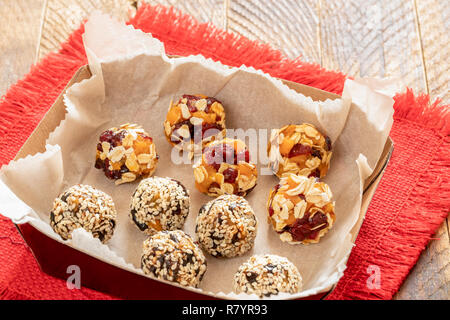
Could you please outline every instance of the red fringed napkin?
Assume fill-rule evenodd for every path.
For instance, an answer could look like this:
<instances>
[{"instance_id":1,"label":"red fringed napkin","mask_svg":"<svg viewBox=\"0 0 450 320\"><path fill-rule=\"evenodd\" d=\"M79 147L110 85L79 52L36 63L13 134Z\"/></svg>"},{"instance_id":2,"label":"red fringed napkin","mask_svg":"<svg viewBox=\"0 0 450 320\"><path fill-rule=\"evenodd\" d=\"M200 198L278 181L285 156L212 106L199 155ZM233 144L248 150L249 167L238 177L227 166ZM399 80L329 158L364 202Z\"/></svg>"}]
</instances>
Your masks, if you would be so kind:
<instances>
[{"instance_id":1,"label":"red fringed napkin","mask_svg":"<svg viewBox=\"0 0 450 320\"><path fill-rule=\"evenodd\" d=\"M450 206L450 158L449 135L450 131L448 105L430 104L428 95L415 96L409 88L405 93L395 95L395 120L390 136L394 140L395 148L389 165L370 206L351 255L344 275L328 299L390 299L398 289L429 240L448 213ZM129 23L164 42L167 53L177 55L201 54L231 66L247 65L260 69L274 76L341 94L346 76L341 73L324 70L318 65L288 59L280 52L268 46L218 29L209 24L200 24L191 17L172 9L144 4ZM83 27L73 33L58 53L51 53L30 70L29 74L10 89L0 102L0 164L5 164L11 160L78 68L87 63L81 37L83 31ZM113 297L88 289L68 290L64 281L48 276L40 271L31 253L10 221L0 216L0 299L109 299ZM379 266L381 280L379 288L367 285L372 266Z\"/></svg>"}]
</instances>

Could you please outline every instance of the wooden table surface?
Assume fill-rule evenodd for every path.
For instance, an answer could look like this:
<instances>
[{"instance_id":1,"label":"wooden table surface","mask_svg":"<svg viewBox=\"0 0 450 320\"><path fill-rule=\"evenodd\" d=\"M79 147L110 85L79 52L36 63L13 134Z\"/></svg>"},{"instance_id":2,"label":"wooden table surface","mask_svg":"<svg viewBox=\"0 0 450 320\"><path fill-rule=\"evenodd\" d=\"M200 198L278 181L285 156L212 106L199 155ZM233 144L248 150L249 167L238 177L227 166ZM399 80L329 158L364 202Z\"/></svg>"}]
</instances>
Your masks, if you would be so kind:
<instances>
[{"instance_id":1,"label":"wooden table surface","mask_svg":"<svg viewBox=\"0 0 450 320\"><path fill-rule=\"evenodd\" d=\"M301 55L304 60L318 63L328 69L339 70L352 76L395 77L405 86L413 88L415 92L429 93L432 99L439 98L449 104L450 32L450 0L444 0L278 0L159 0L147 2L172 5L190 14L202 22L211 22L217 26L270 44L292 58ZM0 0L0 97L13 84L27 73L32 65L49 52L57 50L59 45L95 7L122 19L126 19L135 12L141 1L121 0ZM450 257L449 218L443 223L396 295L395 299L450 299Z\"/></svg>"}]
</instances>

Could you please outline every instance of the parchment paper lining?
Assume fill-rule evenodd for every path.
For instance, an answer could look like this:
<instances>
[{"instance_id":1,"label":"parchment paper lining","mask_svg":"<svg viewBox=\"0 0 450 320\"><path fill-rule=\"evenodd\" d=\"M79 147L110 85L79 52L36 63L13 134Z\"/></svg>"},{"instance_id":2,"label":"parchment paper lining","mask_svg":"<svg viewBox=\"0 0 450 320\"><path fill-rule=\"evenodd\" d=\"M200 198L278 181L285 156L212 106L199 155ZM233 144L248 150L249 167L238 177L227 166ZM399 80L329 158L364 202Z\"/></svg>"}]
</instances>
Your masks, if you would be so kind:
<instances>
[{"instance_id":1,"label":"parchment paper lining","mask_svg":"<svg viewBox=\"0 0 450 320\"><path fill-rule=\"evenodd\" d=\"M247 67L231 68L200 56L169 59L164 52L163 45L150 35L115 21L99 13L94 13L86 24L84 41L93 77L70 87L65 96L67 116L49 136L45 152L13 162L2 168L0 176L0 212L17 223L28 222L53 239L63 242L49 227L48 218L53 199L66 188L77 183L89 184L112 195L118 212L118 223L113 237L106 246L83 230L74 231L72 240L65 243L91 255L130 271L142 274L139 265L142 241L146 238L132 223L128 215L130 198L138 182L117 186L106 178L100 170L93 169L97 137L105 129L128 122L140 123L154 139L160 159L155 175L172 177L181 181L191 193L191 208L184 230L194 238L195 219L200 206L211 199L195 190L191 164L174 165L170 160L171 148L163 135L163 123L170 100L185 94L201 93L218 98L225 105L227 128L258 129L278 128L290 123L311 122L332 138L334 151L330 170L324 181L330 185L336 204L336 224L319 244L293 246L282 242L267 223L265 205L269 191L277 182L276 176L259 176L256 189L247 197L257 216L258 230L254 249L243 256L231 259L217 259L207 255L208 269L200 288L203 292L224 298L256 298L232 293L232 279L240 264L256 253L271 253L288 257L299 269L303 277L303 291L297 294L282 294L271 297L277 299L302 297L325 291L332 287L342 275L352 246L350 231L358 219L361 203L363 181L369 176L380 156L392 124L393 100L378 91L372 90L368 79L364 82L347 80L342 99L315 102L310 98L297 93L262 71Z\"/></svg>"}]
</instances>

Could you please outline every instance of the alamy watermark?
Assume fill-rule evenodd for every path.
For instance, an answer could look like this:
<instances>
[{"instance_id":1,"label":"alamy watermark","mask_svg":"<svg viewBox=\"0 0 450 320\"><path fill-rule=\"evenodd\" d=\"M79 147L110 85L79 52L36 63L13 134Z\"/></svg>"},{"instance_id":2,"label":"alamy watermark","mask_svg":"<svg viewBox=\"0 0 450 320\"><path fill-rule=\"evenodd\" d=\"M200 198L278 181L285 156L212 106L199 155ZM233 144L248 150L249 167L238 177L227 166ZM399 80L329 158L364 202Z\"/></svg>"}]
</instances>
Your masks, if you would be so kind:
<instances>
[{"instance_id":1,"label":"alamy watermark","mask_svg":"<svg viewBox=\"0 0 450 320\"><path fill-rule=\"evenodd\" d=\"M69 265L67 268L66 273L70 275L69 276L66 281L66 285L69 290L78 289L82 288L81 287L81 270L79 266L77 265Z\"/></svg>"},{"instance_id":2,"label":"alamy watermark","mask_svg":"<svg viewBox=\"0 0 450 320\"><path fill-rule=\"evenodd\" d=\"M379 266L377 265L369 265L366 270L367 274L369 274L369 276L366 281L366 284L367 288L372 290L375 289L380 289L381 287L381 270Z\"/></svg>"}]
</instances>

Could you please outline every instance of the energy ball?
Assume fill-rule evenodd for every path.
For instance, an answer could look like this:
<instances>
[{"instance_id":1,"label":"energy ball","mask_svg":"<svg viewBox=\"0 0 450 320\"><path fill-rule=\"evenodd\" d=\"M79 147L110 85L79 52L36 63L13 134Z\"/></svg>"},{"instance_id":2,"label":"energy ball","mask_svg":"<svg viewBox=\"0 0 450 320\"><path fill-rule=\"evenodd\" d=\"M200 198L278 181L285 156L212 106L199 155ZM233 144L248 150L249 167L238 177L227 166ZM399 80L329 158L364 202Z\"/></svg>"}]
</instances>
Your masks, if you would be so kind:
<instances>
[{"instance_id":1,"label":"energy ball","mask_svg":"<svg viewBox=\"0 0 450 320\"><path fill-rule=\"evenodd\" d=\"M305 123L300 125L288 125L278 130L273 130L268 146L268 152L272 171L279 177L286 173L292 173L309 177L316 177L320 178L325 176L328 170L332 153L331 151L332 147L330 138L319 132L312 124Z\"/></svg>"},{"instance_id":2,"label":"energy ball","mask_svg":"<svg viewBox=\"0 0 450 320\"><path fill-rule=\"evenodd\" d=\"M224 138L226 139L212 142L204 148L201 159L194 165L194 175L196 188L201 192L214 197L226 194L235 194L241 196L246 196L256 186L257 176L257 170L256 165L250 162L249 150L243 141L235 139Z\"/></svg>"},{"instance_id":3,"label":"energy ball","mask_svg":"<svg viewBox=\"0 0 450 320\"><path fill-rule=\"evenodd\" d=\"M135 124L125 124L117 128L112 128L103 132L100 136L97 148L95 168L103 170L106 177L114 180L117 185L123 183L134 181L137 177L150 177L154 172L159 158L152 138L148 134L142 127Z\"/></svg>"},{"instance_id":4,"label":"energy ball","mask_svg":"<svg viewBox=\"0 0 450 320\"><path fill-rule=\"evenodd\" d=\"M266 296L275 295L280 292L291 293L296 293L300 291L302 286L302 278L297 268L287 258L269 254L263 255L253 255L248 261L241 265L234 277L234 291L237 293L255 294L261 297Z\"/></svg>"},{"instance_id":5,"label":"energy ball","mask_svg":"<svg viewBox=\"0 0 450 320\"><path fill-rule=\"evenodd\" d=\"M179 283L184 286L198 287L207 269L207 263L205 257L202 252L194 242L191 237L180 230L172 231L161 231L144 241L143 246L143 253L141 257L141 266L145 274L151 275L157 278Z\"/></svg>"},{"instance_id":6,"label":"energy ball","mask_svg":"<svg viewBox=\"0 0 450 320\"><path fill-rule=\"evenodd\" d=\"M163 230L174 230L182 228L189 211L189 193L185 187L178 181L170 178L152 177L141 181L133 194L130 207L130 215L133 221L140 230L150 235Z\"/></svg>"},{"instance_id":7,"label":"energy ball","mask_svg":"<svg viewBox=\"0 0 450 320\"><path fill-rule=\"evenodd\" d=\"M234 195L224 195L210 201L201 208L197 217L195 230L200 246L211 255L215 257L225 257L229 258L241 255L252 249L256 235L257 221L254 213L248 202L242 197Z\"/></svg>"},{"instance_id":8,"label":"energy ball","mask_svg":"<svg viewBox=\"0 0 450 320\"><path fill-rule=\"evenodd\" d=\"M294 244L301 243L306 244L319 242L320 238L325 235L332 226L335 220L334 204L329 186L323 182L317 182L315 177L308 178L303 176L288 174L279 180L281 181L270 193L267 205L269 215L268 219L276 232L280 234L280 240Z\"/></svg>"},{"instance_id":9,"label":"energy ball","mask_svg":"<svg viewBox=\"0 0 450 320\"><path fill-rule=\"evenodd\" d=\"M64 240L71 239L71 235L72 231L78 228L83 228L87 231L92 233L93 237L98 238L101 242L106 243L112 236L115 228L117 215L115 207L112 198L104 192L87 185L78 184L71 187L59 195L53 202L53 208L50 214L50 224L54 231L61 236Z\"/></svg>"},{"instance_id":10,"label":"energy ball","mask_svg":"<svg viewBox=\"0 0 450 320\"><path fill-rule=\"evenodd\" d=\"M171 102L164 125L164 132L170 144L175 147L181 150L188 150L192 159L193 153L200 152L205 144L212 141L218 136L224 137L226 132L225 121L225 114L223 106L221 102L214 98L203 95L188 95L184 94L175 104Z\"/></svg>"}]
</instances>

